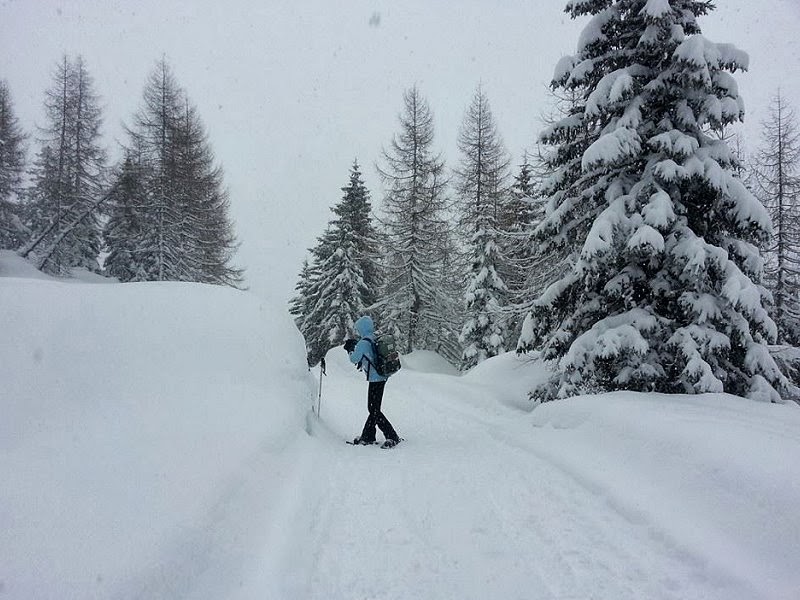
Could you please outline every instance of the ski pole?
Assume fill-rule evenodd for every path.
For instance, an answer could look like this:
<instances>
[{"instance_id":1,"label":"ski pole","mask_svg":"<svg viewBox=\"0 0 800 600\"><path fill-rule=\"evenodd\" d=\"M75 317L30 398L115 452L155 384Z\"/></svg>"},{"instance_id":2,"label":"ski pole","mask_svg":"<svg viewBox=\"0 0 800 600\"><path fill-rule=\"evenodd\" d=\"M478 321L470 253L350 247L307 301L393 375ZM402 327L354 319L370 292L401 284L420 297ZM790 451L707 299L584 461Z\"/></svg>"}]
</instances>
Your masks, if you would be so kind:
<instances>
[{"instance_id":1,"label":"ski pole","mask_svg":"<svg viewBox=\"0 0 800 600\"><path fill-rule=\"evenodd\" d=\"M322 392L323 382L323 376L326 375L326 365L325 360L323 357L320 363L320 377L317 410L316 412L318 417L320 417L321 403Z\"/></svg>"}]
</instances>

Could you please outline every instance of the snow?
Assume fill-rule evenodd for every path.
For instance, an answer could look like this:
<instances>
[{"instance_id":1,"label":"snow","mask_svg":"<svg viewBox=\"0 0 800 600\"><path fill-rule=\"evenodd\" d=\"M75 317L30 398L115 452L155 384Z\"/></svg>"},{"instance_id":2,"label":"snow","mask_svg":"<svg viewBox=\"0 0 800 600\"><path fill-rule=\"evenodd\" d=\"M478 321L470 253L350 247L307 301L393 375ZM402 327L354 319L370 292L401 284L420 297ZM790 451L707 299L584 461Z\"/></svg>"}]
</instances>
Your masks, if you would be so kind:
<instances>
[{"instance_id":1,"label":"snow","mask_svg":"<svg viewBox=\"0 0 800 600\"><path fill-rule=\"evenodd\" d=\"M700 34L690 36L683 41L675 51L675 57L700 68L710 81L709 69L716 69L725 68L733 71L740 70L747 70L749 66L749 57L747 53L738 49L731 44L713 43Z\"/></svg>"},{"instance_id":2,"label":"snow","mask_svg":"<svg viewBox=\"0 0 800 600\"><path fill-rule=\"evenodd\" d=\"M327 377L306 370L303 343L285 309L243 292L193 284L160 283L95 285L37 277L16 256L0 255L0 411L0 595L6 600L120 598L296 599L525 598L788 600L800 596L800 435L800 409L794 404L774 405L718 394L694 396L623 393L579 397L534 407L526 392L551 375L541 362L509 353L486 361L460 376L434 353L418 352L403 357L403 368L387 382L383 410L405 441L395 450L347 446L341 442L357 434L366 415L366 383L340 347L327 354ZM320 417L309 412L323 382Z\"/></svg>"},{"instance_id":3,"label":"snow","mask_svg":"<svg viewBox=\"0 0 800 600\"><path fill-rule=\"evenodd\" d=\"M603 135L589 146L582 156L582 169L586 171L596 167L601 164L613 164L637 155L641 150L641 143L637 131L626 127L621 127Z\"/></svg>"},{"instance_id":4,"label":"snow","mask_svg":"<svg viewBox=\"0 0 800 600\"><path fill-rule=\"evenodd\" d=\"M670 14L673 11L668 0L648 0L640 14L644 14L654 19L661 19Z\"/></svg>"}]
</instances>

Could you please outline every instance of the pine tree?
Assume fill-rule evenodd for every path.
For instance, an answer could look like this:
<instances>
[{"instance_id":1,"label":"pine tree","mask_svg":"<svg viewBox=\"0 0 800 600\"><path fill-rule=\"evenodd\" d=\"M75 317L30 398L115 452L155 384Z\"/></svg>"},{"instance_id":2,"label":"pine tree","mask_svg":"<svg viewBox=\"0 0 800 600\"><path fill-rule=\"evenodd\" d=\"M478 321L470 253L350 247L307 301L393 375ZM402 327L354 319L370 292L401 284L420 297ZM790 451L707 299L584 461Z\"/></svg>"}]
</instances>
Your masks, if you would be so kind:
<instances>
[{"instance_id":1,"label":"pine tree","mask_svg":"<svg viewBox=\"0 0 800 600\"><path fill-rule=\"evenodd\" d=\"M795 114L779 91L772 101L769 117L763 124L763 143L755 158L750 177L756 195L770 212L773 225L773 234L765 247L766 255L766 282L773 296L773 316L778 327L778 342L797 345L800 341L800 301L797 296L800 289L800 135Z\"/></svg>"},{"instance_id":2,"label":"pine tree","mask_svg":"<svg viewBox=\"0 0 800 600\"><path fill-rule=\"evenodd\" d=\"M465 312L461 338L463 346L462 368L468 369L488 358L504 352L508 344L508 334L503 309L507 304L508 289L501 274L504 270L502 245L505 241L500 230L501 220L508 201L508 155L499 137L487 97L479 85L467 111L459 134L458 143L462 157L460 166L455 172L454 182L460 202L461 225L468 238L467 245L470 264L466 279Z\"/></svg>"},{"instance_id":3,"label":"pine tree","mask_svg":"<svg viewBox=\"0 0 800 600\"><path fill-rule=\"evenodd\" d=\"M298 294L290 302L290 309L306 341L309 366L317 364L331 348L341 344L343 340L352 334L355 321L373 305L380 285L379 273L373 260L377 252L376 232L372 223L369 195L356 160L351 168L349 184L342 188L343 198L332 209L335 216L312 250L312 264L305 263L296 287Z\"/></svg>"},{"instance_id":4,"label":"pine tree","mask_svg":"<svg viewBox=\"0 0 800 600\"><path fill-rule=\"evenodd\" d=\"M499 226L501 233L503 259L501 275L508 288L508 302L507 315L510 340L516 341L521 331L522 320L530 309L528 298L536 289L535 281L551 270L545 262L537 259L536 245L532 238L533 231L541 220L544 212L541 196L537 190L534 169L526 152L509 192L509 198L502 211Z\"/></svg>"},{"instance_id":5,"label":"pine tree","mask_svg":"<svg viewBox=\"0 0 800 600\"><path fill-rule=\"evenodd\" d=\"M27 232L21 216L21 206L19 202L19 195L22 189L22 181L25 168L25 158L26 154L25 143L26 137L19 124L14 109L7 82L0 79L0 249L16 249L21 245Z\"/></svg>"},{"instance_id":6,"label":"pine tree","mask_svg":"<svg viewBox=\"0 0 800 600\"><path fill-rule=\"evenodd\" d=\"M313 283L316 278L316 273L312 268L311 264L307 258L305 258L295 287L296 295L289 300L289 312L294 318L295 323L297 327L301 332L305 332L305 319L306 315L310 314L316 300L311 294Z\"/></svg>"},{"instance_id":7,"label":"pine tree","mask_svg":"<svg viewBox=\"0 0 800 600\"><path fill-rule=\"evenodd\" d=\"M34 184L32 192L32 228L36 233L20 252L25 256L35 253L40 268L53 274L66 274L71 267L80 267L99 272L98 256L100 252L100 205L103 201L106 178L105 151L100 145L102 120L98 97L94 90L94 83L81 56L71 61L65 55L54 74L52 87L46 91L45 104L47 123L40 131L41 147L34 169Z\"/></svg>"},{"instance_id":8,"label":"pine tree","mask_svg":"<svg viewBox=\"0 0 800 600\"><path fill-rule=\"evenodd\" d=\"M136 204L136 218L141 224L141 237L136 240L136 251L126 255L132 262L123 268L126 273L134 274L135 280L189 281L237 286L242 283L242 271L230 265L237 246L229 211L229 199L223 186L221 169L214 165L214 158L202 122L184 92L179 86L166 59L161 59L148 77L143 94L143 104L128 131L130 140L125 154L134 162L132 168L141 174L141 202Z\"/></svg>"},{"instance_id":9,"label":"pine tree","mask_svg":"<svg viewBox=\"0 0 800 600\"><path fill-rule=\"evenodd\" d=\"M448 203L445 193L446 182L443 159L433 151L433 117L429 107L416 86L404 92L404 112L399 116L401 131L392 140L389 150L382 151L385 166L378 169L386 189L383 205L384 222L386 284L381 298L384 326L393 329L400 348L407 353L415 349L433 349L438 346L442 336L441 328L446 321L443 315L451 312L444 308L454 301L442 287L445 250L449 245L447 238L451 233L445 214Z\"/></svg>"},{"instance_id":10,"label":"pine tree","mask_svg":"<svg viewBox=\"0 0 800 600\"><path fill-rule=\"evenodd\" d=\"M547 249L567 249L570 269L539 298L523 332L522 347L541 347L543 358L558 362L551 381L534 392L537 399L546 400L586 392L619 389L681 393L724 392L777 401L786 381L769 354L766 344L777 332L763 305L767 292L760 286L761 268L757 245L766 239L770 226L768 215L736 176L734 159L726 143L709 133L741 119L743 108L732 73L747 67L747 56L730 45L712 43L702 36L696 19L713 9L712 2L692 0L573 0L566 7L571 16L594 15L581 36L577 54L558 63L553 85L582 92L573 113L544 132L542 138L556 149L550 164L555 171L543 188L549 197L546 218L536 232Z\"/></svg>"},{"instance_id":11,"label":"pine tree","mask_svg":"<svg viewBox=\"0 0 800 600\"><path fill-rule=\"evenodd\" d=\"M103 236L108 254L104 262L104 270L106 274L123 282L147 280L147 276L143 271L143 264L139 257L143 251L146 228L142 216L142 208L146 201L143 174L129 155L116 174L109 193L106 208L108 219L104 227Z\"/></svg>"}]
</instances>

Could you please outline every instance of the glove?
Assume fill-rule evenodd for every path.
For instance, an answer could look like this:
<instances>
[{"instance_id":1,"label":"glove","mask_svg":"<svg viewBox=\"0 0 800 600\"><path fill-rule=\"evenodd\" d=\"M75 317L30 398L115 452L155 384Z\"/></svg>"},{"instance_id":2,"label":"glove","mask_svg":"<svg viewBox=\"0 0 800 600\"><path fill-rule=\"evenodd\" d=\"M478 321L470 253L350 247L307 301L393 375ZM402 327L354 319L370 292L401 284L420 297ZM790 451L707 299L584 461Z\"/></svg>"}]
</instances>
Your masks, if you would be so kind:
<instances>
[{"instance_id":1,"label":"glove","mask_svg":"<svg viewBox=\"0 0 800 600\"><path fill-rule=\"evenodd\" d=\"M344 343L344 348L348 353L352 353L356 346L357 342L356 340L351 338L352 339L347 339Z\"/></svg>"}]
</instances>

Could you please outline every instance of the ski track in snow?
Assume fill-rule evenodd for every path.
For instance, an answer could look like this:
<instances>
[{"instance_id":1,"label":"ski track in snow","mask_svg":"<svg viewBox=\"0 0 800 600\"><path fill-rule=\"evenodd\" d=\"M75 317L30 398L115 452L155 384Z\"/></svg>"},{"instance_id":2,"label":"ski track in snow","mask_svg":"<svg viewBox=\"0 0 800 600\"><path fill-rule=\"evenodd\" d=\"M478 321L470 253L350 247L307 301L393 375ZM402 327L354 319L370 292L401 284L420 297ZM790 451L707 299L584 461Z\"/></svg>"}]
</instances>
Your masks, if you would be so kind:
<instances>
[{"instance_id":1,"label":"ski track in snow","mask_svg":"<svg viewBox=\"0 0 800 600\"><path fill-rule=\"evenodd\" d=\"M740 600L759 597L746 583L693 555L640 512L561 460L526 422L524 412L510 405L481 406L482 386L439 374L406 373L391 380L382 408L406 441L393 450L343 444L359 430L366 411L366 384L353 374L335 373L327 379L321 420L310 414L306 432L278 447L262 447L233 475L206 520L191 525L167 545L150 569L131 578L117 598L241 598L345 600L396 600L428 598L547 600Z\"/></svg>"},{"instance_id":2,"label":"ski track in snow","mask_svg":"<svg viewBox=\"0 0 800 600\"><path fill-rule=\"evenodd\" d=\"M329 392L327 412L323 406L323 423L314 427L312 470L305 476L316 482L308 514L296 515L294 547L275 573L281 582L276 597L289 598L378 600L415 598L604 599L750 599L757 595L731 574L720 572L675 544L641 514L610 498L604 491L553 461L530 440L536 433L514 422L522 413L501 409L487 420L488 411L471 410L460 398L446 396L445 389L453 390L453 379L439 388L437 377L414 374L391 381L388 387L383 409L407 441L398 449L383 451L373 447L350 447L340 442L359 428L364 412L365 383L351 377ZM461 394L481 394L465 385Z\"/></svg>"}]
</instances>

